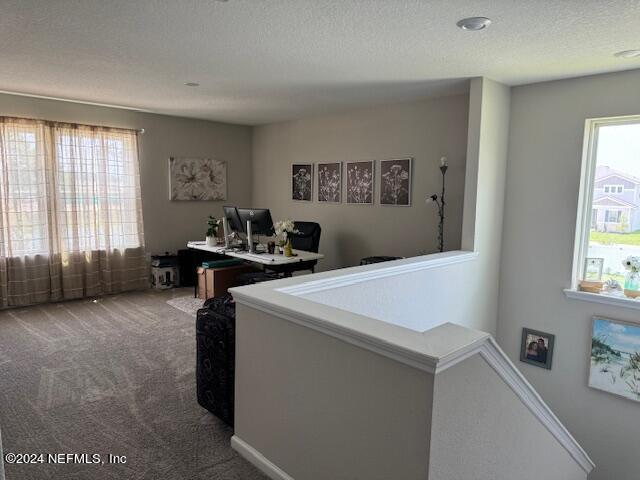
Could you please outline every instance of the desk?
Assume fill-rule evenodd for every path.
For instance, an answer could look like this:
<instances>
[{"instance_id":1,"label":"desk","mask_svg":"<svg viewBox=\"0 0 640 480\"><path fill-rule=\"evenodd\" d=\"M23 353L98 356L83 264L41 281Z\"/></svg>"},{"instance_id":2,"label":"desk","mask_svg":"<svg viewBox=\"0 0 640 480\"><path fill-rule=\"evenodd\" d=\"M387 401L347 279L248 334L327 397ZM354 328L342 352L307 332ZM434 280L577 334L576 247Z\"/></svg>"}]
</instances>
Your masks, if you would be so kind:
<instances>
[{"instance_id":1,"label":"desk","mask_svg":"<svg viewBox=\"0 0 640 480\"><path fill-rule=\"evenodd\" d=\"M228 256L237 258L267 266L276 266L288 265L303 262L317 260L324 258L323 254L299 250L292 250L298 256L289 257L279 254L278 255L265 253L251 253L244 251L235 251L231 249L227 249L223 246L207 246L205 242L191 241L187 243L187 247L190 248Z\"/></svg>"}]
</instances>

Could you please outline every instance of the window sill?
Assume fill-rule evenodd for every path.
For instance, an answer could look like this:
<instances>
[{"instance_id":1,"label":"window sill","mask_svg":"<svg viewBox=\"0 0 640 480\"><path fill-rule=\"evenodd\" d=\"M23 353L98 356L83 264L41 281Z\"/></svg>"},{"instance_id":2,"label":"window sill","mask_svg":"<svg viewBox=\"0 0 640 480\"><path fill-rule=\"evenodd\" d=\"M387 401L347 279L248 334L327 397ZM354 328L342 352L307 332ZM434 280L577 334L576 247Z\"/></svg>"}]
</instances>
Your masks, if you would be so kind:
<instances>
[{"instance_id":1,"label":"window sill","mask_svg":"<svg viewBox=\"0 0 640 480\"><path fill-rule=\"evenodd\" d=\"M603 294L597 294L570 289L564 289L564 292L567 298L603 304L632 309L640 310L640 300L633 299L625 297Z\"/></svg>"}]
</instances>

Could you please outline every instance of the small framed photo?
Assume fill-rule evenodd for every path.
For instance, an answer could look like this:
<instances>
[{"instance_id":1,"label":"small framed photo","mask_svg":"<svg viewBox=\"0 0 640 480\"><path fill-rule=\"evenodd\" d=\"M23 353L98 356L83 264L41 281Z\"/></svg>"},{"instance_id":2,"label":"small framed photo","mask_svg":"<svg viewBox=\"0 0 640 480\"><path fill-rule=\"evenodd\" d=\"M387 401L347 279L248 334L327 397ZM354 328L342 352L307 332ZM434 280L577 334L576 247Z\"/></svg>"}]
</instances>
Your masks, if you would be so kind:
<instances>
[{"instance_id":1,"label":"small framed photo","mask_svg":"<svg viewBox=\"0 0 640 480\"><path fill-rule=\"evenodd\" d=\"M292 164L291 178L292 192L292 200L312 202L313 178L313 164Z\"/></svg>"},{"instance_id":2,"label":"small framed photo","mask_svg":"<svg viewBox=\"0 0 640 480\"><path fill-rule=\"evenodd\" d=\"M603 268L604 262L604 258L599 258L587 257L585 260L583 280L590 281L601 281L602 279Z\"/></svg>"},{"instance_id":3,"label":"small framed photo","mask_svg":"<svg viewBox=\"0 0 640 480\"><path fill-rule=\"evenodd\" d=\"M411 206L412 166L412 158L398 158L400 159L380 160L379 192L381 205L400 206Z\"/></svg>"},{"instance_id":4,"label":"small framed photo","mask_svg":"<svg viewBox=\"0 0 640 480\"><path fill-rule=\"evenodd\" d=\"M324 203L342 203L342 162L333 162L331 163L317 163L317 191L318 201Z\"/></svg>"},{"instance_id":5,"label":"small framed photo","mask_svg":"<svg viewBox=\"0 0 640 480\"><path fill-rule=\"evenodd\" d=\"M520 360L526 363L550 370L551 369L555 337L555 335L539 331L523 328L522 334Z\"/></svg>"},{"instance_id":6,"label":"small framed photo","mask_svg":"<svg viewBox=\"0 0 640 480\"><path fill-rule=\"evenodd\" d=\"M375 161L370 161L346 162L346 198L348 204L362 204L373 205L374 201L374 171Z\"/></svg>"}]
</instances>

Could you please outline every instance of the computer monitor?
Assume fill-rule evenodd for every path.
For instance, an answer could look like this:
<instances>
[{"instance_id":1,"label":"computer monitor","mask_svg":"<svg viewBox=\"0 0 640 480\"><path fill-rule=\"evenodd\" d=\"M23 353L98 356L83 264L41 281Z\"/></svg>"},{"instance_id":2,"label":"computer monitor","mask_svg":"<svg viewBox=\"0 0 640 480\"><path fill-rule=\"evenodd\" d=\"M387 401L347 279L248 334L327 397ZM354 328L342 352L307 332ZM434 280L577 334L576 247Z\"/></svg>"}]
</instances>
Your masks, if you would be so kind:
<instances>
[{"instance_id":1,"label":"computer monitor","mask_svg":"<svg viewBox=\"0 0 640 480\"><path fill-rule=\"evenodd\" d=\"M229 227L232 231L239 232L239 233L244 232L245 228L245 224L241 220L239 216L237 208L232 206L224 206L223 211L224 215L227 219Z\"/></svg>"},{"instance_id":2,"label":"computer monitor","mask_svg":"<svg viewBox=\"0 0 640 480\"><path fill-rule=\"evenodd\" d=\"M252 221L252 235L273 235L274 229L271 215L269 209L238 208L237 211L245 231L246 231L246 221Z\"/></svg>"}]
</instances>

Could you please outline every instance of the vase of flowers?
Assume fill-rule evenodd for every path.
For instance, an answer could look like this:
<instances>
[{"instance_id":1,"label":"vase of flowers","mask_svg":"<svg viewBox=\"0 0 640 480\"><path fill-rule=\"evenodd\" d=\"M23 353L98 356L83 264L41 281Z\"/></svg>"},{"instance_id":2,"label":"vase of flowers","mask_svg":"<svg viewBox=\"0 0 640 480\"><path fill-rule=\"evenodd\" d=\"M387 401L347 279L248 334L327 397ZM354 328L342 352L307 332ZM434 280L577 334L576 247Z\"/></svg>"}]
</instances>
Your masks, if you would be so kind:
<instances>
[{"instance_id":1,"label":"vase of flowers","mask_svg":"<svg viewBox=\"0 0 640 480\"><path fill-rule=\"evenodd\" d=\"M624 288L624 294L628 297L635 298L640 296L640 257L636 256L629 256L623 261L623 265L627 273L625 277Z\"/></svg>"},{"instance_id":2,"label":"vase of flowers","mask_svg":"<svg viewBox=\"0 0 640 480\"><path fill-rule=\"evenodd\" d=\"M284 249L284 254L289 257L293 256L291 241L291 235L299 232L295 229L295 225L293 221L289 219L286 220L275 222L274 228L277 240L280 247Z\"/></svg>"},{"instance_id":3,"label":"vase of flowers","mask_svg":"<svg viewBox=\"0 0 640 480\"><path fill-rule=\"evenodd\" d=\"M207 223L208 228L206 234L206 240L207 246L215 246L217 243L217 234L219 225L219 221L213 216L209 216Z\"/></svg>"}]
</instances>

